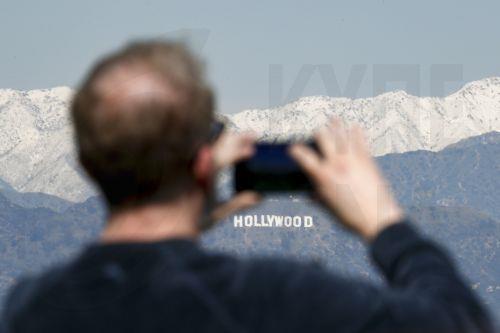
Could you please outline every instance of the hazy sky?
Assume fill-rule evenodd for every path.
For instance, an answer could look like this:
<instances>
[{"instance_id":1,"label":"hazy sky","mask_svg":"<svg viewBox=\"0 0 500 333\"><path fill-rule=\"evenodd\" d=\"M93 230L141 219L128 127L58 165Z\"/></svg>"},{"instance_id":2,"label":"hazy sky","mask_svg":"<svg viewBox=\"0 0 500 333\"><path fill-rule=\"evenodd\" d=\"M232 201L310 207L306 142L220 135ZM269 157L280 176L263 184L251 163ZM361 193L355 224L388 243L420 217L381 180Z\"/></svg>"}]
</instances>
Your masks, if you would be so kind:
<instances>
[{"instance_id":1,"label":"hazy sky","mask_svg":"<svg viewBox=\"0 0 500 333\"><path fill-rule=\"evenodd\" d=\"M219 109L224 112L235 112L245 108L265 107L303 96L316 94L353 97L373 96L382 89L374 80L386 74L403 76L403 81L410 81L409 85L395 82L386 85L388 90L406 87L412 94L437 95L455 90L465 82L490 76L500 76L500 1L415 0L277 1L105 1L101 0L69 1L44 1L0 0L0 88L32 89L66 85L75 87L95 59L134 38L184 35L207 61L209 75L218 93ZM454 82L446 84L444 92L432 88L431 73L437 68L438 77L442 71ZM432 66L434 64L456 65L452 67Z\"/></svg>"}]
</instances>

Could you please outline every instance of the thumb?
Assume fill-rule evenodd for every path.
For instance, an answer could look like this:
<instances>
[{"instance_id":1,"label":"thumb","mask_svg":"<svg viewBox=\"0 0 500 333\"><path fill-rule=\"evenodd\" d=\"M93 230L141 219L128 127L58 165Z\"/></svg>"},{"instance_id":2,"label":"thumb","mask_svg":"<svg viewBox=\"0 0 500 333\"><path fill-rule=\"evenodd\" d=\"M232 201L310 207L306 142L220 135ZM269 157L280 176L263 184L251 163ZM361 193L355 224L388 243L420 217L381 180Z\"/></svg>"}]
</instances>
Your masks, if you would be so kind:
<instances>
[{"instance_id":1,"label":"thumb","mask_svg":"<svg viewBox=\"0 0 500 333\"><path fill-rule=\"evenodd\" d=\"M305 172L306 174L314 180L318 181L321 170L321 162L320 158L316 152L309 148L301 144L295 144L290 148L289 153L291 156L299 165Z\"/></svg>"}]
</instances>

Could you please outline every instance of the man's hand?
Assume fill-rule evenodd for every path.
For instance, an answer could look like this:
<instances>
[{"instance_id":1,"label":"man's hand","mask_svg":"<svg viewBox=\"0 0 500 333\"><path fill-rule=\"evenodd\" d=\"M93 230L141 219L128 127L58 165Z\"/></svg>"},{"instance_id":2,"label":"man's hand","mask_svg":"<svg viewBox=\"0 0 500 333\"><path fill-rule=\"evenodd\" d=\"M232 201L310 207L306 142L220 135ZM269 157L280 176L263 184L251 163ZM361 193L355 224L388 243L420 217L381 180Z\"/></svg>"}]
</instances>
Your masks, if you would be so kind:
<instances>
[{"instance_id":1,"label":"man's hand","mask_svg":"<svg viewBox=\"0 0 500 333\"><path fill-rule=\"evenodd\" d=\"M213 148L213 159L214 167L216 172L237 162L251 157L254 153L255 148L254 148L256 139L254 135L250 133L237 133L226 131L225 130L215 142Z\"/></svg>"},{"instance_id":2,"label":"man's hand","mask_svg":"<svg viewBox=\"0 0 500 333\"><path fill-rule=\"evenodd\" d=\"M247 159L254 154L255 136L249 133L237 133L224 131L214 144L213 149L213 162L215 173L220 172L223 168L228 167L241 160ZM221 220L239 211L246 209L259 203L261 199L257 192L246 191L237 194L227 202L220 204L211 211L209 219L213 222Z\"/></svg>"},{"instance_id":3,"label":"man's hand","mask_svg":"<svg viewBox=\"0 0 500 333\"><path fill-rule=\"evenodd\" d=\"M315 137L322 155L321 156L306 146L297 144L291 147L290 154L301 166L314 184L317 192L324 203L340 220L347 227L354 230L367 240L371 240L384 228L399 221L403 216L403 212L393 197L389 187L371 156L361 128L355 125L347 132L340 120L335 120L329 125L319 130Z\"/></svg>"}]
</instances>

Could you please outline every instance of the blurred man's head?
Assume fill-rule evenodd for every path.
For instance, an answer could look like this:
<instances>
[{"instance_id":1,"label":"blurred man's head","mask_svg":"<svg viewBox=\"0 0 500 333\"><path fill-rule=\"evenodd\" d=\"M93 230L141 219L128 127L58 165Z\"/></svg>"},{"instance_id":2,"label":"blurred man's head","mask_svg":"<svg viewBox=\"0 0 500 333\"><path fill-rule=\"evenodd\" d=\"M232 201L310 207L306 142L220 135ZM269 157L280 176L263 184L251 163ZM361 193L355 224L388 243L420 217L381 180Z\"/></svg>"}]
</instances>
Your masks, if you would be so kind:
<instances>
[{"instance_id":1,"label":"blurred man's head","mask_svg":"<svg viewBox=\"0 0 500 333\"><path fill-rule=\"evenodd\" d=\"M72 104L72 115L76 132L76 140L80 161L88 173L100 187L112 210L159 201L163 202L174 200L199 186L198 176L195 171L201 148L208 140L213 117L214 102L212 92L205 81L201 65L182 44L167 42L144 42L131 45L103 59L95 66L78 91Z\"/></svg>"}]
</instances>

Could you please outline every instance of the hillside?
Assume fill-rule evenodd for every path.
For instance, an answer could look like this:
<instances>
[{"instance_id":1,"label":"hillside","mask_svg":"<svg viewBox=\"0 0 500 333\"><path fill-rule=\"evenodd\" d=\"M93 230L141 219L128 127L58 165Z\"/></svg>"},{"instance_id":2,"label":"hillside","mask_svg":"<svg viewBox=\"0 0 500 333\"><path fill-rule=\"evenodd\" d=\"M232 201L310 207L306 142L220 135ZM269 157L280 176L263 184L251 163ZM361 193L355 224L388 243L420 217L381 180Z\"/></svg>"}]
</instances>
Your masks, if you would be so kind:
<instances>
[{"instance_id":1,"label":"hillside","mask_svg":"<svg viewBox=\"0 0 500 333\"><path fill-rule=\"evenodd\" d=\"M500 132L492 132L483 135L463 140L438 152L420 151L410 152L403 154L391 154L378 158L378 162L391 183L398 198L405 206L427 206L466 207L485 213L500 222L500 150Z\"/></svg>"}]
</instances>

